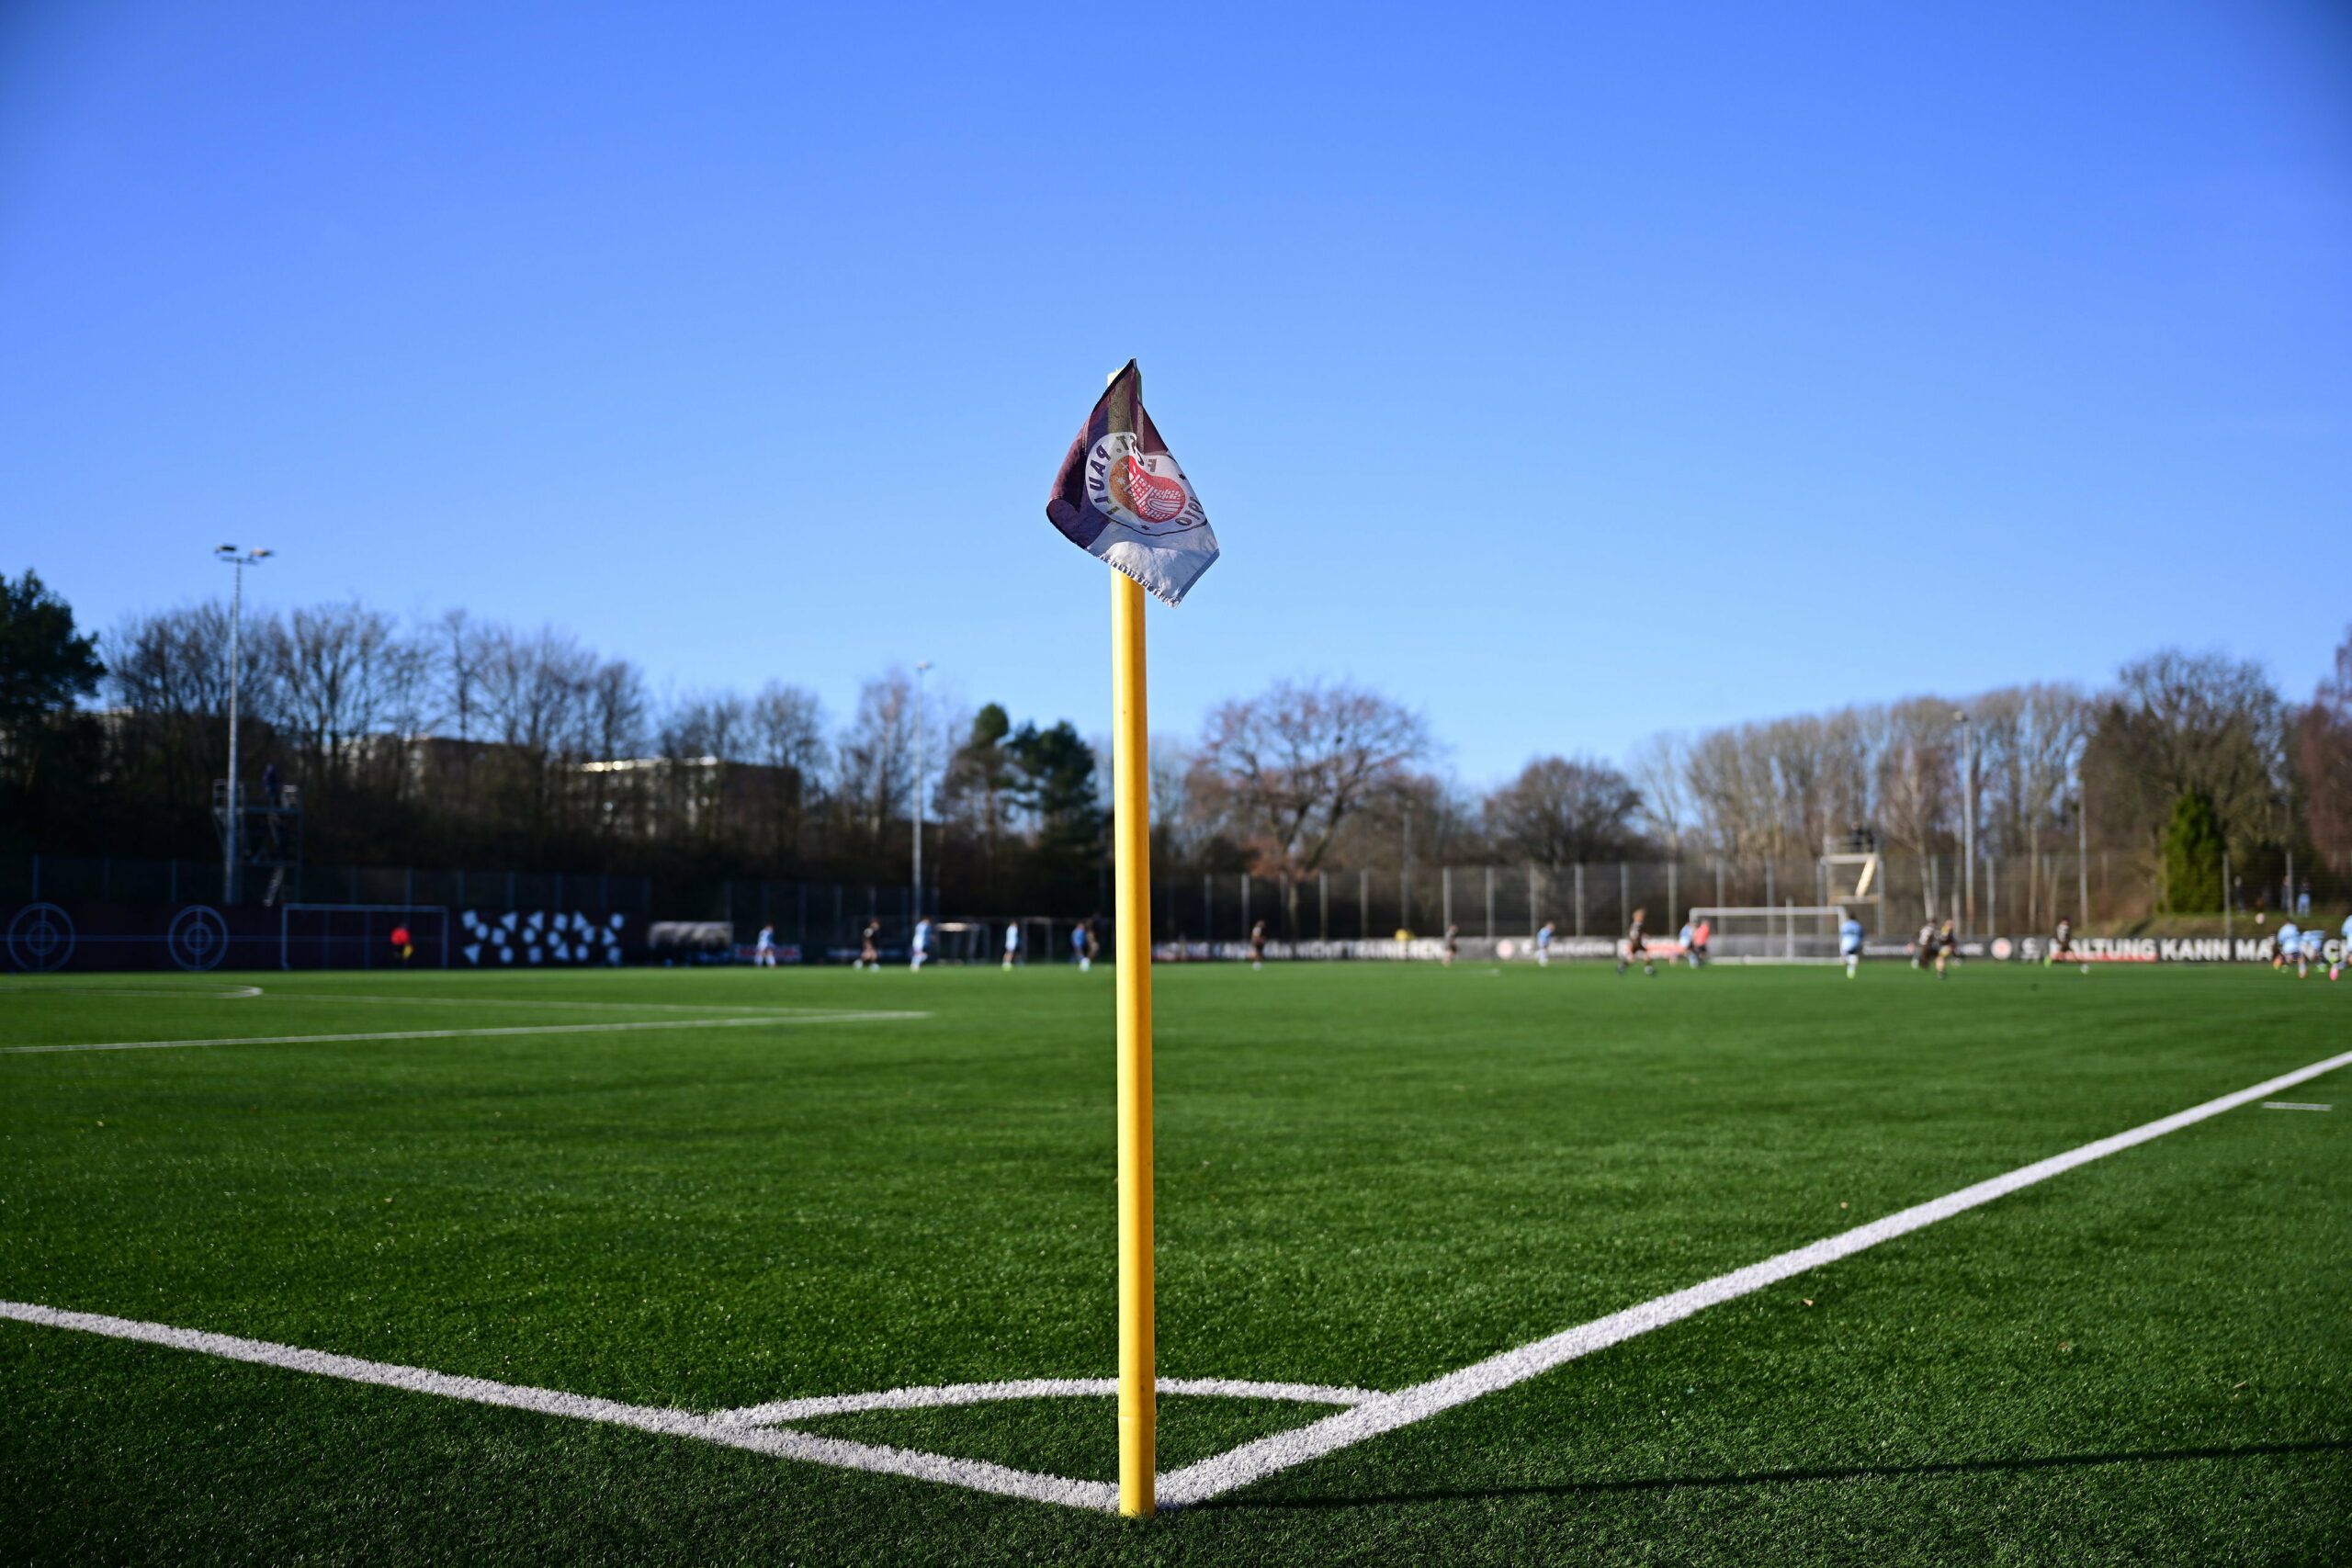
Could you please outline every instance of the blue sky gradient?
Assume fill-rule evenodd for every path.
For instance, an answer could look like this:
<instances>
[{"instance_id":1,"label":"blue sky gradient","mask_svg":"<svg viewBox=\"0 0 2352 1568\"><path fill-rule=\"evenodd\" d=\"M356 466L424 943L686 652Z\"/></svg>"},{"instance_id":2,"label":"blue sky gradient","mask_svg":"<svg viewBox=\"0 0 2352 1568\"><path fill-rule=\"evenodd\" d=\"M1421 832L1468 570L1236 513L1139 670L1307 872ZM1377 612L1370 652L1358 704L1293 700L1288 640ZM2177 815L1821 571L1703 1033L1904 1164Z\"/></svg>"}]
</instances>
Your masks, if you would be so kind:
<instances>
[{"instance_id":1,"label":"blue sky gradient","mask_svg":"<svg viewBox=\"0 0 2352 1568\"><path fill-rule=\"evenodd\" d=\"M1109 369L1139 356L1149 406L1207 505L1227 553L1182 609L1152 615L1155 728L1176 731L1279 674L1351 675L1424 707L1466 782L1491 781L1539 751L1620 752L1645 734L1917 692L2106 676L2120 660L2171 641L2263 659L2290 696L2307 696L2352 615L2352 7L2278 0L1873 6L1036 6L86 3L0 12L0 569L39 568L95 624L225 590L212 544L275 547L255 590L279 604L357 594L390 609L560 624L680 690L795 680L844 711L863 676L923 657L963 699L1107 728L1105 574L1043 519L1047 482Z\"/></svg>"}]
</instances>

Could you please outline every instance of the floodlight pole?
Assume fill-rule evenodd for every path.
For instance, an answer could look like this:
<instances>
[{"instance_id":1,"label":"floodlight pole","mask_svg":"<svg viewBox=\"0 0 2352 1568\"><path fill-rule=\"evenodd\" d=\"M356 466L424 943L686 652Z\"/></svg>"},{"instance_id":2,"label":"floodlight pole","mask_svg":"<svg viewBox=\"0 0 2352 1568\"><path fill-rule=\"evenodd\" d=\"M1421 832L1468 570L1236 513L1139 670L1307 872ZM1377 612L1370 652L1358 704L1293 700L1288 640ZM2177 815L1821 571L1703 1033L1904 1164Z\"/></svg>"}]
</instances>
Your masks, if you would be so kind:
<instances>
[{"instance_id":1,"label":"floodlight pole","mask_svg":"<svg viewBox=\"0 0 2352 1568\"><path fill-rule=\"evenodd\" d=\"M241 648L242 572L248 566L257 565L273 553L266 549L242 551L233 544L216 547L213 558L233 567L232 604L228 667L228 759L223 844L223 904L233 905L238 897L240 803L239 799Z\"/></svg>"},{"instance_id":2,"label":"floodlight pole","mask_svg":"<svg viewBox=\"0 0 2352 1568\"><path fill-rule=\"evenodd\" d=\"M2087 863L2087 807L2086 790L2079 757L2075 768L2075 796L2078 839L2078 908L2076 919L2084 928L2089 925L2089 906Z\"/></svg>"},{"instance_id":3,"label":"floodlight pole","mask_svg":"<svg viewBox=\"0 0 2352 1568\"><path fill-rule=\"evenodd\" d=\"M924 790L926 758L926 735L924 720L924 676L933 664L926 660L916 663L917 684L915 767L913 814L912 878L914 902L913 919L919 922L923 917L923 863Z\"/></svg>"},{"instance_id":4,"label":"floodlight pole","mask_svg":"<svg viewBox=\"0 0 2352 1568\"><path fill-rule=\"evenodd\" d=\"M1961 728L1963 744L1963 765L1962 770L1964 932L1973 934L1975 919L1974 898L1974 776L1973 731L1969 714L1963 709L1956 715Z\"/></svg>"}]
</instances>

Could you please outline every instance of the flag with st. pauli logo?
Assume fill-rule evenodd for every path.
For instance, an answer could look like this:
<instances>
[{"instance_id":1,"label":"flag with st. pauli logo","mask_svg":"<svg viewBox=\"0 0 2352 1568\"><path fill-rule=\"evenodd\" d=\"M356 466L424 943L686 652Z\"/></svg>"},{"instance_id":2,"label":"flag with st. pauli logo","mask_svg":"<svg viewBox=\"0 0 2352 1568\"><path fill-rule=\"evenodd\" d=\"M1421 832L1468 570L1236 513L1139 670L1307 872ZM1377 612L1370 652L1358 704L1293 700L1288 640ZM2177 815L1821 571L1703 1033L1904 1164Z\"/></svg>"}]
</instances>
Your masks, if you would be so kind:
<instances>
[{"instance_id":1,"label":"flag with st. pauli logo","mask_svg":"<svg viewBox=\"0 0 2352 1568\"><path fill-rule=\"evenodd\" d=\"M1164 603L1174 605L1218 557L1218 546L1196 495L1142 405L1138 366L1132 360L1113 378L1061 465L1046 509L1047 517L1067 538L1138 582Z\"/></svg>"}]
</instances>

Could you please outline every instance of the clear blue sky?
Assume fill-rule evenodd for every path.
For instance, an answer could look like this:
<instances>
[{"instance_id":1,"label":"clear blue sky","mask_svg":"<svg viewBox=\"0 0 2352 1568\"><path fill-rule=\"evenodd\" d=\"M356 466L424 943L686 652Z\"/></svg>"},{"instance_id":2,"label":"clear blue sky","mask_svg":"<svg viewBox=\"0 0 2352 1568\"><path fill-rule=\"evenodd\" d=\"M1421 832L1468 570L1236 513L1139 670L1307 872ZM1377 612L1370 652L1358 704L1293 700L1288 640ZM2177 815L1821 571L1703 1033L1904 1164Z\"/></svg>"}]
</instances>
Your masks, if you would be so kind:
<instances>
[{"instance_id":1,"label":"clear blue sky","mask_svg":"<svg viewBox=\"0 0 2352 1568\"><path fill-rule=\"evenodd\" d=\"M2262 658L2291 696L2308 696L2352 609L2352 7L2305 0L2131 0L2121 4L1046 6L74 3L0 9L0 569L39 568L95 624L225 589L213 543L274 546L259 591L279 604L334 597L562 625L683 689L787 678L846 708L862 675L929 657L956 695L1107 728L1105 575L1043 520L1047 481L1109 368L1139 355L1153 413L1202 493L1227 552L1182 609L1153 615L1156 729L1190 729L1212 703L1284 673L1353 675L1423 706L1472 783L1550 750L1618 753L1644 734L1937 688L2105 675L2123 658L2171 641Z\"/></svg>"}]
</instances>

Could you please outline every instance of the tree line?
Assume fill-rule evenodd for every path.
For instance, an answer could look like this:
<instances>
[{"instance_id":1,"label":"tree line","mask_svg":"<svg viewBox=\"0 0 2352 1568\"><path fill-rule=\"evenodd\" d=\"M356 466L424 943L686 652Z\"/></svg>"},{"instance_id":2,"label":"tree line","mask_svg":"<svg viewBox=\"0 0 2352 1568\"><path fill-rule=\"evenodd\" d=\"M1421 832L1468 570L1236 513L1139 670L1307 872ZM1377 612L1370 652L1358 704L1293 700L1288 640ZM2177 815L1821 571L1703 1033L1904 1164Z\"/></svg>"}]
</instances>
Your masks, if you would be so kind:
<instances>
[{"instance_id":1,"label":"tree line","mask_svg":"<svg viewBox=\"0 0 2352 1568\"><path fill-rule=\"evenodd\" d=\"M1345 681L1283 681L1216 708L1197 737L1153 737L1153 855L1162 876L1249 870L1268 877L1396 867L1717 857L1741 862L1804 859L1858 831L1894 853L1953 854L1971 800L1979 851L2010 857L2071 850L2082 837L2141 877L2150 907L2218 908L2223 855L2246 887L2274 887L2289 857L2326 877L2352 876L2352 635L2309 703L2288 702L2255 664L2169 649L2127 663L2105 690L2038 682L1953 699L1930 695L1653 738L1621 763L1571 752L1540 754L1495 788L1469 789L1449 775L1426 718L1385 694ZM238 699L250 791L268 768L301 799L307 855L313 863L885 883L906 880L920 786L932 876L951 909L1089 912L1106 901L1105 748L1066 719L1015 721L1001 705L924 706L907 671L876 673L838 720L808 689L785 682L659 698L640 667L551 627L524 629L458 611L416 622L349 602L246 613ZM0 747L5 747L6 848L196 860L217 852L209 790L227 762L228 606L217 601L136 615L96 637L74 627L70 609L29 573L0 581Z\"/></svg>"}]
</instances>

